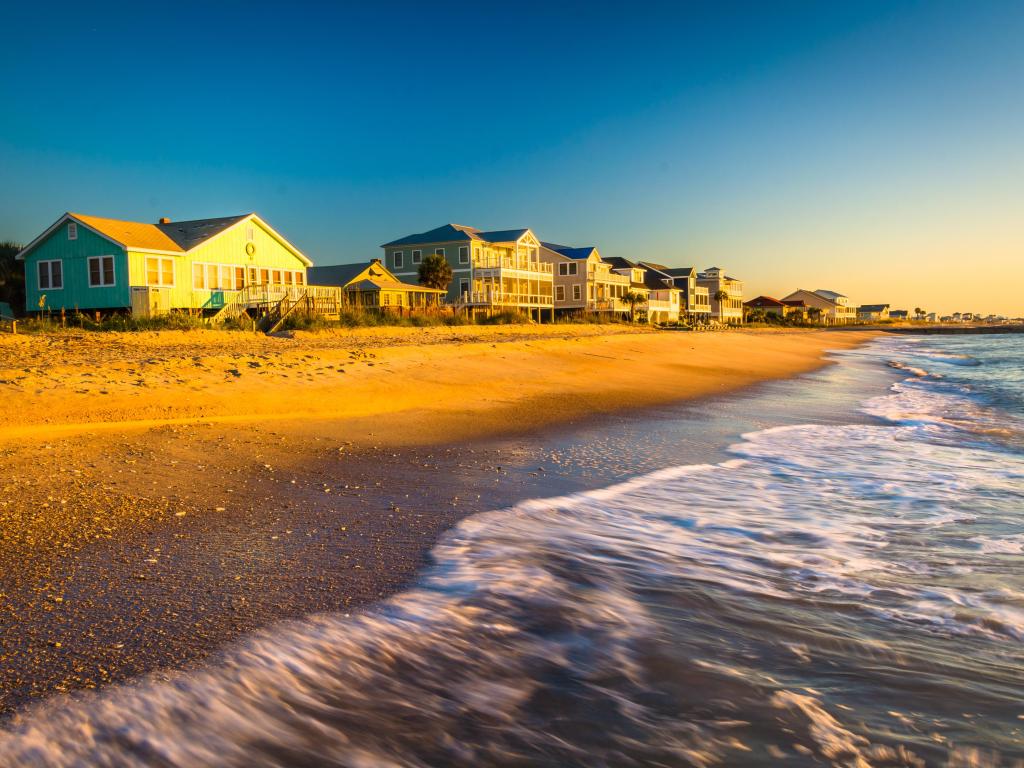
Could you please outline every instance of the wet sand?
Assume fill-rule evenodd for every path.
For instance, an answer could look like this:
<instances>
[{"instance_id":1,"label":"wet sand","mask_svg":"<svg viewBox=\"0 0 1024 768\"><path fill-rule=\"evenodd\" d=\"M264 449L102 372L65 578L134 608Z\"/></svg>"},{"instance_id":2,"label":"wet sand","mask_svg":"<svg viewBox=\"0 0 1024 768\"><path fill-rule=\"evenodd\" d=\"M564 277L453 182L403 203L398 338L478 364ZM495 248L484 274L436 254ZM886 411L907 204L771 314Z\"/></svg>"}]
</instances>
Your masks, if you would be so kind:
<instances>
[{"instance_id":1,"label":"wet sand","mask_svg":"<svg viewBox=\"0 0 1024 768\"><path fill-rule=\"evenodd\" d=\"M7 408L0 427L0 461L4 467L0 512L0 709L8 714L35 698L90 688L148 672L194 665L230 640L273 622L321 611L357 610L412 580L440 532L465 515L590 482L577 474L557 473L557 459L542 453L529 431L592 423L596 413L620 414L804 371L821 365L822 349L852 346L865 338L854 334L613 334L472 329L477 336L462 345L442 344L443 334L264 340L236 334L215 335L199 350L189 338L139 341L118 336L97 347L94 338L35 339L0 349L0 376ZM248 414L216 391L247 375L259 384ZM466 377L491 378L473 386L476 404L460 411L453 406L466 395L449 383ZM408 407L350 407L364 393L372 405L392 397ZM658 371L675 376L675 384L644 380ZM294 405L312 399L304 408L314 415L297 416ZM32 365L17 367L27 351L36 353ZM333 374L343 361L355 376ZM283 404L277 413L269 409L272 394ZM594 367L602 353L613 360ZM246 374L223 373L224 364ZM215 407L196 401L210 395Z\"/></svg>"}]
</instances>

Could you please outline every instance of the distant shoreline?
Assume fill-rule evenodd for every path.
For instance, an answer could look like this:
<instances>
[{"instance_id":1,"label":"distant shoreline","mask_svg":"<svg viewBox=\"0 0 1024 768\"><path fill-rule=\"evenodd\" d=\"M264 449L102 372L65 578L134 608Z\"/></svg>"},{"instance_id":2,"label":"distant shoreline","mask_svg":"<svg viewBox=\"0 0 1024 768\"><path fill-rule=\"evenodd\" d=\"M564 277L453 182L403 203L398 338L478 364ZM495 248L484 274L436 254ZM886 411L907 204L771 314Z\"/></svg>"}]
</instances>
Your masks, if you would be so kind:
<instances>
[{"instance_id":1,"label":"distant shoreline","mask_svg":"<svg viewBox=\"0 0 1024 768\"><path fill-rule=\"evenodd\" d=\"M928 326L914 327L904 326L887 328L879 325L876 329L889 333L934 335L939 334L949 335L968 334L1007 334L1024 333L1024 325L1011 325L960 326L951 325L945 326Z\"/></svg>"}]
</instances>

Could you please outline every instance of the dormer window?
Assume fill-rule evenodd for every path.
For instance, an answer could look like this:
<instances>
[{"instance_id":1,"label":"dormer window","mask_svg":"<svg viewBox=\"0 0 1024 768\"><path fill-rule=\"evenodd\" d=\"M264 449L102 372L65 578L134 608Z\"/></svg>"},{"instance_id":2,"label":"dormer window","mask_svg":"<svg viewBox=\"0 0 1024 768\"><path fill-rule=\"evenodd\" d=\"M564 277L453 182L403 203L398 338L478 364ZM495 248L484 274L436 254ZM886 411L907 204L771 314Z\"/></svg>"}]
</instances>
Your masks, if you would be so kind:
<instances>
[{"instance_id":1,"label":"dormer window","mask_svg":"<svg viewBox=\"0 0 1024 768\"><path fill-rule=\"evenodd\" d=\"M68 240L77 240L78 235L77 224L76 222L69 222L67 231L68 235Z\"/></svg>"}]
</instances>

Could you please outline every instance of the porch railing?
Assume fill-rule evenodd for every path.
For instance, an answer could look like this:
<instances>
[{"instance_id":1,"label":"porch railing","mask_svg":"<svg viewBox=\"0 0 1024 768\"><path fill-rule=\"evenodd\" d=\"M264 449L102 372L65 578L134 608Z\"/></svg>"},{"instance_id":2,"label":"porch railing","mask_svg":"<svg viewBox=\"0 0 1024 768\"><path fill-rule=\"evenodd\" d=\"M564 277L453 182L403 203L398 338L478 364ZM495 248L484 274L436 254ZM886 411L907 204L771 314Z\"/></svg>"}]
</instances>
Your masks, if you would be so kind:
<instances>
[{"instance_id":1,"label":"porch railing","mask_svg":"<svg viewBox=\"0 0 1024 768\"><path fill-rule=\"evenodd\" d=\"M515 258L510 256L485 256L475 260L473 266L477 269L494 269L515 270L549 275L553 273L552 264L548 263Z\"/></svg>"},{"instance_id":2,"label":"porch railing","mask_svg":"<svg viewBox=\"0 0 1024 768\"><path fill-rule=\"evenodd\" d=\"M462 294L458 303L463 305L484 306L542 306L546 307L553 306L553 295L527 293L495 291L487 291L485 292L466 292Z\"/></svg>"}]
</instances>

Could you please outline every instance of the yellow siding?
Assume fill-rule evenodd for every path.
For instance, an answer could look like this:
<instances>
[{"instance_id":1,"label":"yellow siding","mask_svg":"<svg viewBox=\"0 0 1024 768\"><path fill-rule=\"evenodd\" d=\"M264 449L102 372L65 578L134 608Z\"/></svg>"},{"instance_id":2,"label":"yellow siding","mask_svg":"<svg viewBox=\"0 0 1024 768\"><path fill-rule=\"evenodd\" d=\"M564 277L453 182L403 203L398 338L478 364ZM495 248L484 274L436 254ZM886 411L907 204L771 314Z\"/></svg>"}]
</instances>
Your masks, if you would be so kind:
<instances>
[{"instance_id":1,"label":"yellow siding","mask_svg":"<svg viewBox=\"0 0 1024 768\"><path fill-rule=\"evenodd\" d=\"M306 268L302 261L283 245L268 231L254 221L242 221L185 254L173 256L149 254L132 251L128 252L131 286L147 286L146 258L171 258L174 262L174 286L168 290L171 297L168 305L173 308L216 308L224 303L224 292L193 288L193 263L227 265L246 268L250 267L287 270L301 273L305 284ZM250 241L256 250L251 256L245 250ZM251 242L248 235L251 229L252 235Z\"/></svg>"}]
</instances>

